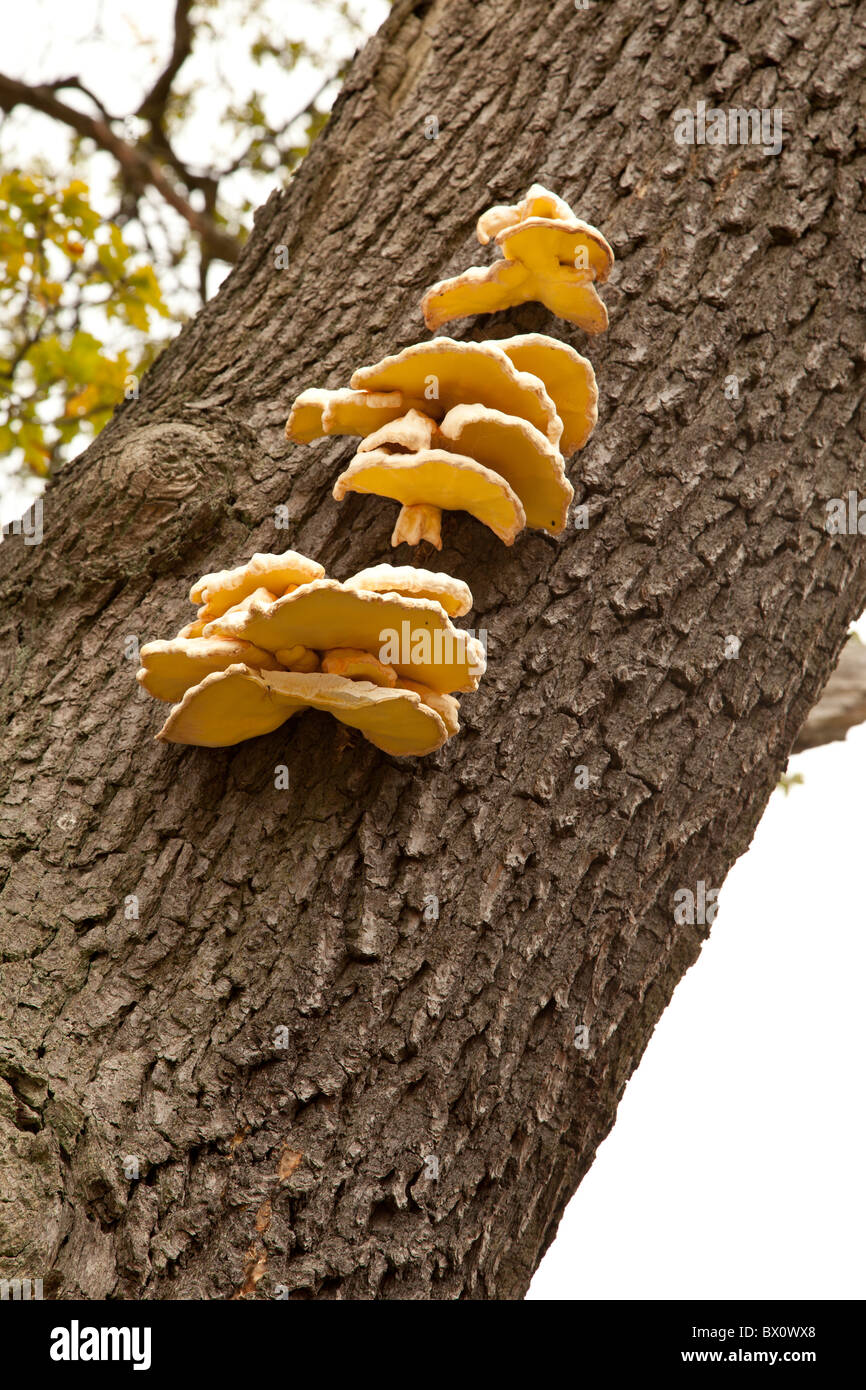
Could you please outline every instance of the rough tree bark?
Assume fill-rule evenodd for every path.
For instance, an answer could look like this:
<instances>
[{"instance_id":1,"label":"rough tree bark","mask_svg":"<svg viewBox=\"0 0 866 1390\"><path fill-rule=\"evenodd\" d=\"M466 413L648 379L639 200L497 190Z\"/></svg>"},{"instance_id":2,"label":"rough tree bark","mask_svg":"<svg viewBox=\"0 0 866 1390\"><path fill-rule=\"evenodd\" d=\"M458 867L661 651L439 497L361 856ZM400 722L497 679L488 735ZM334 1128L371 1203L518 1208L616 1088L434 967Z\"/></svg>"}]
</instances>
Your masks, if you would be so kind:
<instances>
[{"instance_id":1,"label":"rough tree bark","mask_svg":"<svg viewBox=\"0 0 866 1390\"><path fill-rule=\"evenodd\" d=\"M146 378L141 393L49 491L42 546L2 545L6 742L3 821L2 1272L43 1278L54 1296L177 1298L335 1298L519 1299L603 1136L654 1026L709 930L673 920L675 890L718 885L750 839L795 738L866 599L863 538L826 534L824 500L866 490L863 365L864 8L845 4L613 0L578 9L568 0L402 1L354 64L330 126L287 191L272 195L231 278ZM123 641L169 635L187 618L186 587L202 571L293 544L339 576L387 556L394 506L368 497L335 504L329 492L350 441L288 448L281 432L293 393L307 384L345 384L352 367L424 336L417 301L428 283L478 260L473 222L486 205L519 196L536 177L560 192L614 244L610 333L588 344L601 386L601 423L571 472L591 522L559 542L531 532L508 551L468 517L448 516L441 567L469 580L491 652L481 691L462 700L464 732L439 755L415 764L392 760L312 713L275 735L224 752L161 747L151 741L164 711L138 698ZM697 103L784 108L785 150L676 145L671 112ZM533 308L458 327L457 337L543 329L588 348L578 332ZM291 792L274 789L277 763L289 765ZM292 525L275 531L274 507L287 501ZM439 898L439 920L424 920L425 894ZM573 1046L576 1022L589 1029L586 1051Z\"/></svg>"}]
</instances>

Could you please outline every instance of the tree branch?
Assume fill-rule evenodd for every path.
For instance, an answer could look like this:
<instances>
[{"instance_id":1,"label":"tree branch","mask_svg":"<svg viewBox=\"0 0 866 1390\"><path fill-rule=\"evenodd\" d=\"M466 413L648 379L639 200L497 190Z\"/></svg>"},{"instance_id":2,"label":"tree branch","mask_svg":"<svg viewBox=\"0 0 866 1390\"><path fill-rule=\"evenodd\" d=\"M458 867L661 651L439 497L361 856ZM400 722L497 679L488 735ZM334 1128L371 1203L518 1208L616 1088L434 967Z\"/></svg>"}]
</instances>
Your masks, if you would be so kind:
<instances>
[{"instance_id":1,"label":"tree branch","mask_svg":"<svg viewBox=\"0 0 866 1390\"><path fill-rule=\"evenodd\" d=\"M165 126L167 105L174 80L192 50L195 30L189 18L193 0L177 0L174 23L174 42L171 56L168 63L135 112L136 116L149 122L149 135L138 144L171 168L188 188L200 190L204 195L206 213L212 217L216 206L218 179L209 173L196 174L179 158L170 141Z\"/></svg>"},{"instance_id":2,"label":"tree branch","mask_svg":"<svg viewBox=\"0 0 866 1390\"><path fill-rule=\"evenodd\" d=\"M843 649L837 666L830 678L820 699L810 713L795 741L792 752L799 752L845 739L849 729L866 721L866 646L853 636Z\"/></svg>"},{"instance_id":3,"label":"tree branch","mask_svg":"<svg viewBox=\"0 0 866 1390\"><path fill-rule=\"evenodd\" d=\"M139 147L118 136L107 120L96 118L60 100L49 85L32 86L0 73L0 109L9 113L17 105L25 105L65 124L80 136L91 140L117 160L122 183L135 193L149 183L187 223L196 234L211 257L234 263L240 252L240 241L216 225L212 217L196 210L168 178L156 159L148 155Z\"/></svg>"},{"instance_id":4,"label":"tree branch","mask_svg":"<svg viewBox=\"0 0 866 1390\"><path fill-rule=\"evenodd\" d=\"M327 89L344 75L342 67L337 73L328 75L302 108L297 110L277 129L272 132L275 144L299 120L306 116L315 115L318 102ZM258 136L248 142L240 155L229 165L219 171L218 178L222 179L236 172L251 160Z\"/></svg>"},{"instance_id":5,"label":"tree branch","mask_svg":"<svg viewBox=\"0 0 866 1390\"><path fill-rule=\"evenodd\" d=\"M192 50L194 30L189 18L193 0L177 0L174 19L174 39L172 53L166 66L137 109L136 116L162 126L166 104L175 78Z\"/></svg>"},{"instance_id":6,"label":"tree branch","mask_svg":"<svg viewBox=\"0 0 866 1390\"><path fill-rule=\"evenodd\" d=\"M76 76L71 76L67 78L57 79L44 85L50 90L54 92L65 90L78 90L88 98L107 121L114 119L96 93L95 93Z\"/></svg>"}]
</instances>

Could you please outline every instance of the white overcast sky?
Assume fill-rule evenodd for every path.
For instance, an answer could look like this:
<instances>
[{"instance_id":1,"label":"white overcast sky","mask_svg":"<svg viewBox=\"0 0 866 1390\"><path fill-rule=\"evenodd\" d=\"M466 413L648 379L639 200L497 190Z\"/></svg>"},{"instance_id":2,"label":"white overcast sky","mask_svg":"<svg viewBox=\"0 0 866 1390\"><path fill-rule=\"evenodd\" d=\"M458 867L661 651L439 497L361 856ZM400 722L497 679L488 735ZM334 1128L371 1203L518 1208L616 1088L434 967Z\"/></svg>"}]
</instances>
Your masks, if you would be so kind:
<instances>
[{"instance_id":1,"label":"white overcast sky","mask_svg":"<svg viewBox=\"0 0 866 1390\"><path fill-rule=\"evenodd\" d=\"M721 892L719 912L701 958L679 987L626 1091L616 1124L564 1217L559 1233L533 1281L530 1299L669 1298L861 1298L866 1295L863 1178L865 1168L863 987L865 972L862 805L866 783L866 728L845 742L792 759L789 772L802 771L806 784L774 794L750 850L737 862ZM150 0L146 6L113 0L31 0L25 5L4 5L2 67L28 81L78 73L113 110L129 111L166 55L175 0ZM14 150L24 162L35 153L60 158L65 142L42 117L16 117ZM274 31L293 37L322 31L322 6L273 0ZM243 88L255 80L234 27L227 25L228 42L208 80ZM276 119L299 108L319 83L315 72L304 72L268 96ZM188 136L185 154L204 160L211 150L212 126L205 96ZM0 503L4 520L21 511L23 494L7 477ZM383 0L365 6L371 28L388 10ZM333 58L345 57L346 44L333 35ZM2 145L7 161L13 152L7 132Z\"/></svg>"}]
</instances>

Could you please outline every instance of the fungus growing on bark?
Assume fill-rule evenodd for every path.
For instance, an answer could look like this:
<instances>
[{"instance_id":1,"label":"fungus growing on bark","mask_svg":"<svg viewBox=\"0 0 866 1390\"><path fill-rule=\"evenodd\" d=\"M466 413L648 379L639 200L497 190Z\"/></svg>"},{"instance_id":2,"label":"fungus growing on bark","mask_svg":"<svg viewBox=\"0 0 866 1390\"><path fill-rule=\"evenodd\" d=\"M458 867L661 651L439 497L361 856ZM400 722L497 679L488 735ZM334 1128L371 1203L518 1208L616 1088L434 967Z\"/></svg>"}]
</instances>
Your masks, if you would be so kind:
<instances>
[{"instance_id":1,"label":"fungus growing on bark","mask_svg":"<svg viewBox=\"0 0 866 1390\"><path fill-rule=\"evenodd\" d=\"M453 695L437 692L418 682L407 680L398 680L396 688L411 691L418 695L424 705L434 710L443 721L449 738L455 735L459 730L459 703Z\"/></svg>"},{"instance_id":2,"label":"fungus growing on bark","mask_svg":"<svg viewBox=\"0 0 866 1390\"><path fill-rule=\"evenodd\" d=\"M531 333L498 340L497 344L512 361L519 371L533 374L541 379L559 414L563 427L559 448L565 458L584 447L597 422L598 414L598 389L592 364L568 344L543 334Z\"/></svg>"},{"instance_id":3,"label":"fungus growing on bark","mask_svg":"<svg viewBox=\"0 0 866 1390\"><path fill-rule=\"evenodd\" d=\"M331 579L319 579L298 588L268 605L253 604L242 613L228 614L208 625L205 634L241 638L271 652L300 645L322 652L344 647L360 648L395 666L400 677L416 680L442 692L475 690L484 667L483 651L477 639L454 627L439 602L408 598L396 592L382 593L351 588ZM396 657L387 654L385 647L396 643L398 650ZM395 634L394 641L384 635Z\"/></svg>"},{"instance_id":4,"label":"fungus growing on bark","mask_svg":"<svg viewBox=\"0 0 866 1390\"><path fill-rule=\"evenodd\" d=\"M484 267L473 266L458 276L435 283L425 292L421 305L426 325L433 332L452 320L472 315L499 311L530 301L540 301L554 314L578 325L591 334L605 330L608 324L607 311L594 286L607 280L614 262L613 251L599 230L575 217L568 205L540 185L534 185L518 205L493 207L477 221L478 240L485 245L492 237L504 258Z\"/></svg>"},{"instance_id":5,"label":"fungus growing on bark","mask_svg":"<svg viewBox=\"0 0 866 1390\"><path fill-rule=\"evenodd\" d=\"M358 452L371 452L383 449L401 453L414 453L432 447L437 431L437 421L430 415L414 409L406 414L384 425L362 440L358 447Z\"/></svg>"},{"instance_id":6,"label":"fungus growing on bark","mask_svg":"<svg viewBox=\"0 0 866 1390\"><path fill-rule=\"evenodd\" d=\"M505 544L511 545L527 519L518 496L500 475L469 457L439 449L425 449L413 454L389 453L383 450L358 453L334 484L333 495L338 502L349 492L368 493L390 498L403 504L390 541L395 546L403 542L416 545L419 533L437 549L441 549L440 523L442 510L460 510L468 512L490 528Z\"/></svg>"},{"instance_id":7,"label":"fungus growing on bark","mask_svg":"<svg viewBox=\"0 0 866 1390\"><path fill-rule=\"evenodd\" d=\"M292 438L309 438L321 426L305 423L305 412L320 410L322 431L327 425L330 398L355 396L389 401L388 417L364 436L351 463L338 478L332 493L338 501L350 492L378 494L401 503L391 545L428 543L441 550L441 511L462 510L471 513L509 546L526 524L556 534L564 529L573 489L566 478L558 445L564 429L557 404L568 420L567 445L569 452L585 444L597 416L597 391L591 365L571 348L536 333L498 342L459 342L446 338L414 344L352 374L352 392L302 392L293 409L288 431ZM347 430L358 428L358 411L367 407L353 407L356 416L343 422ZM394 402L413 403L397 414ZM546 389L548 379L557 399Z\"/></svg>"},{"instance_id":8,"label":"fungus growing on bark","mask_svg":"<svg viewBox=\"0 0 866 1390\"><path fill-rule=\"evenodd\" d=\"M328 711L343 723L359 730L373 745L395 756L424 755L442 746L449 736L445 723L433 708L424 704L418 694L407 689L386 689L363 680L346 679L341 676L274 671L264 675L240 664L210 675L190 690L174 708L157 736L161 741L220 748L271 732L303 709L312 708Z\"/></svg>"},{"instance_id":9,"label":"fungus growing on bark","mask_svg":"<svg viewBox=\"0 0 866 1390\"><path fill-rule=\"evenodd\" d=\"M294 402L285 429L286 437L294 442L307 443L320 436L333 435L366 435L410 409L416 403L407 399L399 392L380 392L346 389L330 390L311 388L301 393Z\"/></svg>"},{"instance_id":10,"label":"fungus growing on bark","mask_svg":"<svg viewBox=\"0 0 866 1390\"><path fill-rule=\"evenodd\" d=\"M395 592L407 597L433 600L439 603L450 617L463 616L470 611L473 601L471 592L467 584L447 574L410 566L396 567L385 563L361 571L344 581L344 586L381 593Z\"/></svg>"},{"instance_id":11,"label":"fungus growing on bark","mask_svg":"<svg viewBox=\"0 0 866 1390\"><path fill-rule=\"evenodd\" d=\"M449 616L468 612L473 599L466 585L446 575L381 565L360 572L344 585L325 577L294 583L299 570L314 564L290 552L291 557L258 556L247 566L204 578L192 587L194 597L208 600L192 627L204 626L203 634L144 645L138 680L155 698L177 701L158 737L166 741L223 747L272 730L305 707L327 710L388 752L398 755L431 752L458 731L456 691L475 689L486 664L483 645L475 637L454 627ZM264 570L283 593L259 586L213 618L205 619L209 603L218 607ZM261 641L244 635L258 631Z\"/></svg>"},{"instance_id":12,"label":"fungus growing on bark","mask_svg":"<svg viewBox=\"0 0 866 1390\"><path fill-rule=\"evenodd\" d=\"M276 593L284 593L289 587L305 583L324 576L324 566L293 551L288 551L280 555L255 553L247 564L230 570L206 574L190 589L190 602L205 605L206 615L199 612L199 617L216 618L248 598L260 587Z\"/></svg>"},{"instance_id":13,"label":"fungus growing on bark","mask_svg":"<svg viewBox=\"0 0 866 1390\"><path fill-rule=\"evenodd\" d=\"M574 218L572 210L566 202L540 184L532 184L524 198L514 205L495 205L479 217L476 226L477 240L484 246L506 228L532 218L542 218L567 221Z\"/></svg>"},{"instance_id":14,"label":"fungus growing on bark","mask_svg":"<svg viewBox=\"0 0 866 1390\"><path fill-rule=\"evenodd\" d=\"M459 405L450 410L440 425L440 433L447 447L459 451L500 474L522 505L525 525L557 534L564 529L574 490L565 475L562 457L558 449L526 420L481 405Z\"/></svg>"},{"instance_id":15,"label":"fungus growing on bark","mask_svg":"<svg viewBox=\"0 0 866 1390\"><path fill-rule=\"evenodd\" d=\"M169 641L156 641L143 645L140 652L142 665L137 674L138 683L155 698L173 703L180 699L187 689L200 683L207 675L241 662L258 669L276 669L280 664L275 655L248 642L220 637L177 638Z\"/></svg>"},{"instance_id":16,"label":"fungus growing on bark","mask_svg":"<svg viewBox=\"0 0 866 1390\"><path fill-rule=\"evenodd\" d=\"M191 638L203 636L204 627L216 613L206 604L198 609L198 613L195 620L181 629L177 634L177 638ZM272 601L279 595L263 586L254 590L236 605L232 605L227 611L239 610L246 606L255 599L266 601ZM296 587L292 585L288 587Z\"/></svg>"},{"instance_id":17,"label":"fungus growing on bark","mask_svg":"<svg viewBox=\"0 0 866 1390\"><path fill-rule=\"evenodd\" d=\"M479 403L526 419L557 445L563 429L554 405L541 380L535 376L518 370L496 342L460 342L441 336L429 342L414 344L370 366L358 369L352 376L353 387L382 392L393 391L418 402L414 408L439 421L453 406L464 403Z\"/></svg>"},{"instance_id":18,"label":"fungus growing on bark","mask_svg":"<svg viewBox=\"0 0 866 1390\"><path fill-rule=\"evenodd\" d=\"M506 544L512 544L517 534L527 525L558 534L564 529L573 489L565 475L562 456L550 440L526 419L479 404L462 404L452 407L439 422L415 410L385 426L360 443L357 454L335 484L332 495L339 501L349 492L370 493L397 500L403 505L392 535L392 545L417 543L422 538L440 550L442 510L464 510L486 525Z\"/></svg>"}]
</instances>

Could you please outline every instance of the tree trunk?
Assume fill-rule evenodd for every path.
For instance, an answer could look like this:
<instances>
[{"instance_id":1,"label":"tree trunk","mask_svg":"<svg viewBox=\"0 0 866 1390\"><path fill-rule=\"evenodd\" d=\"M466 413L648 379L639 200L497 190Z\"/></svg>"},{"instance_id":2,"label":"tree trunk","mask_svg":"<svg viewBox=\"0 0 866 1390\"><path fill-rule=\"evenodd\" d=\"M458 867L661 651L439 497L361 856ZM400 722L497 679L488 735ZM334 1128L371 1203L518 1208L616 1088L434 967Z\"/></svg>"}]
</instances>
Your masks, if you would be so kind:
<instances>
[{"instance_id":1,"label":"tree trunk","mask_svg":"<svg viewBox=\"0 0 866 1390\"><path fill-rule=\"evenodd\" d=\"M2 1273L43 1278L54 1297L519 1299L603 1137L657 1020L709 932L700 907L747 846L793 743L866 599L864 539L826 532L825 499L866 492L863 394L863 13L846 4L613 0L579 9L570 0L402 1L354 63L330 124L287 191L273 193L231 278L150 372L140 393L47 493L43 545L2 545L5 709L0 1136ZM489 257L474 244L474 220L490 203L513 200L538 178L606 234L619 260L605 295L612 327L592 341L535 306L456 327L455 337L545 330L589 353L600 381L600 425L570 472L590 522L559 540L528 532L509 550L466 515L447 514L439 567L469 581L477 602L471 625L489 631L489 670L477 694L462 697L463 733L427 760L395 761L313 712L266 738L218 752L153 743L165 709L138 697L126 640L170 636L191 614L185 592L199 573L290 545L322 561L336 578L388 557L394 504L356 495L338 506L329 493L352 441L289 447L282 430L293 395L306 385L345 385L353 368L426 336L417 306L427 284ZM676 144L672 111L707 104L784 108L784 149ZM694 924L679 919L686 888L698 902ZM276 530L273 508L286 502L291 526ZM291 790L275 788L275 766L285 763Z\"/></svg>"}]
</instances>

